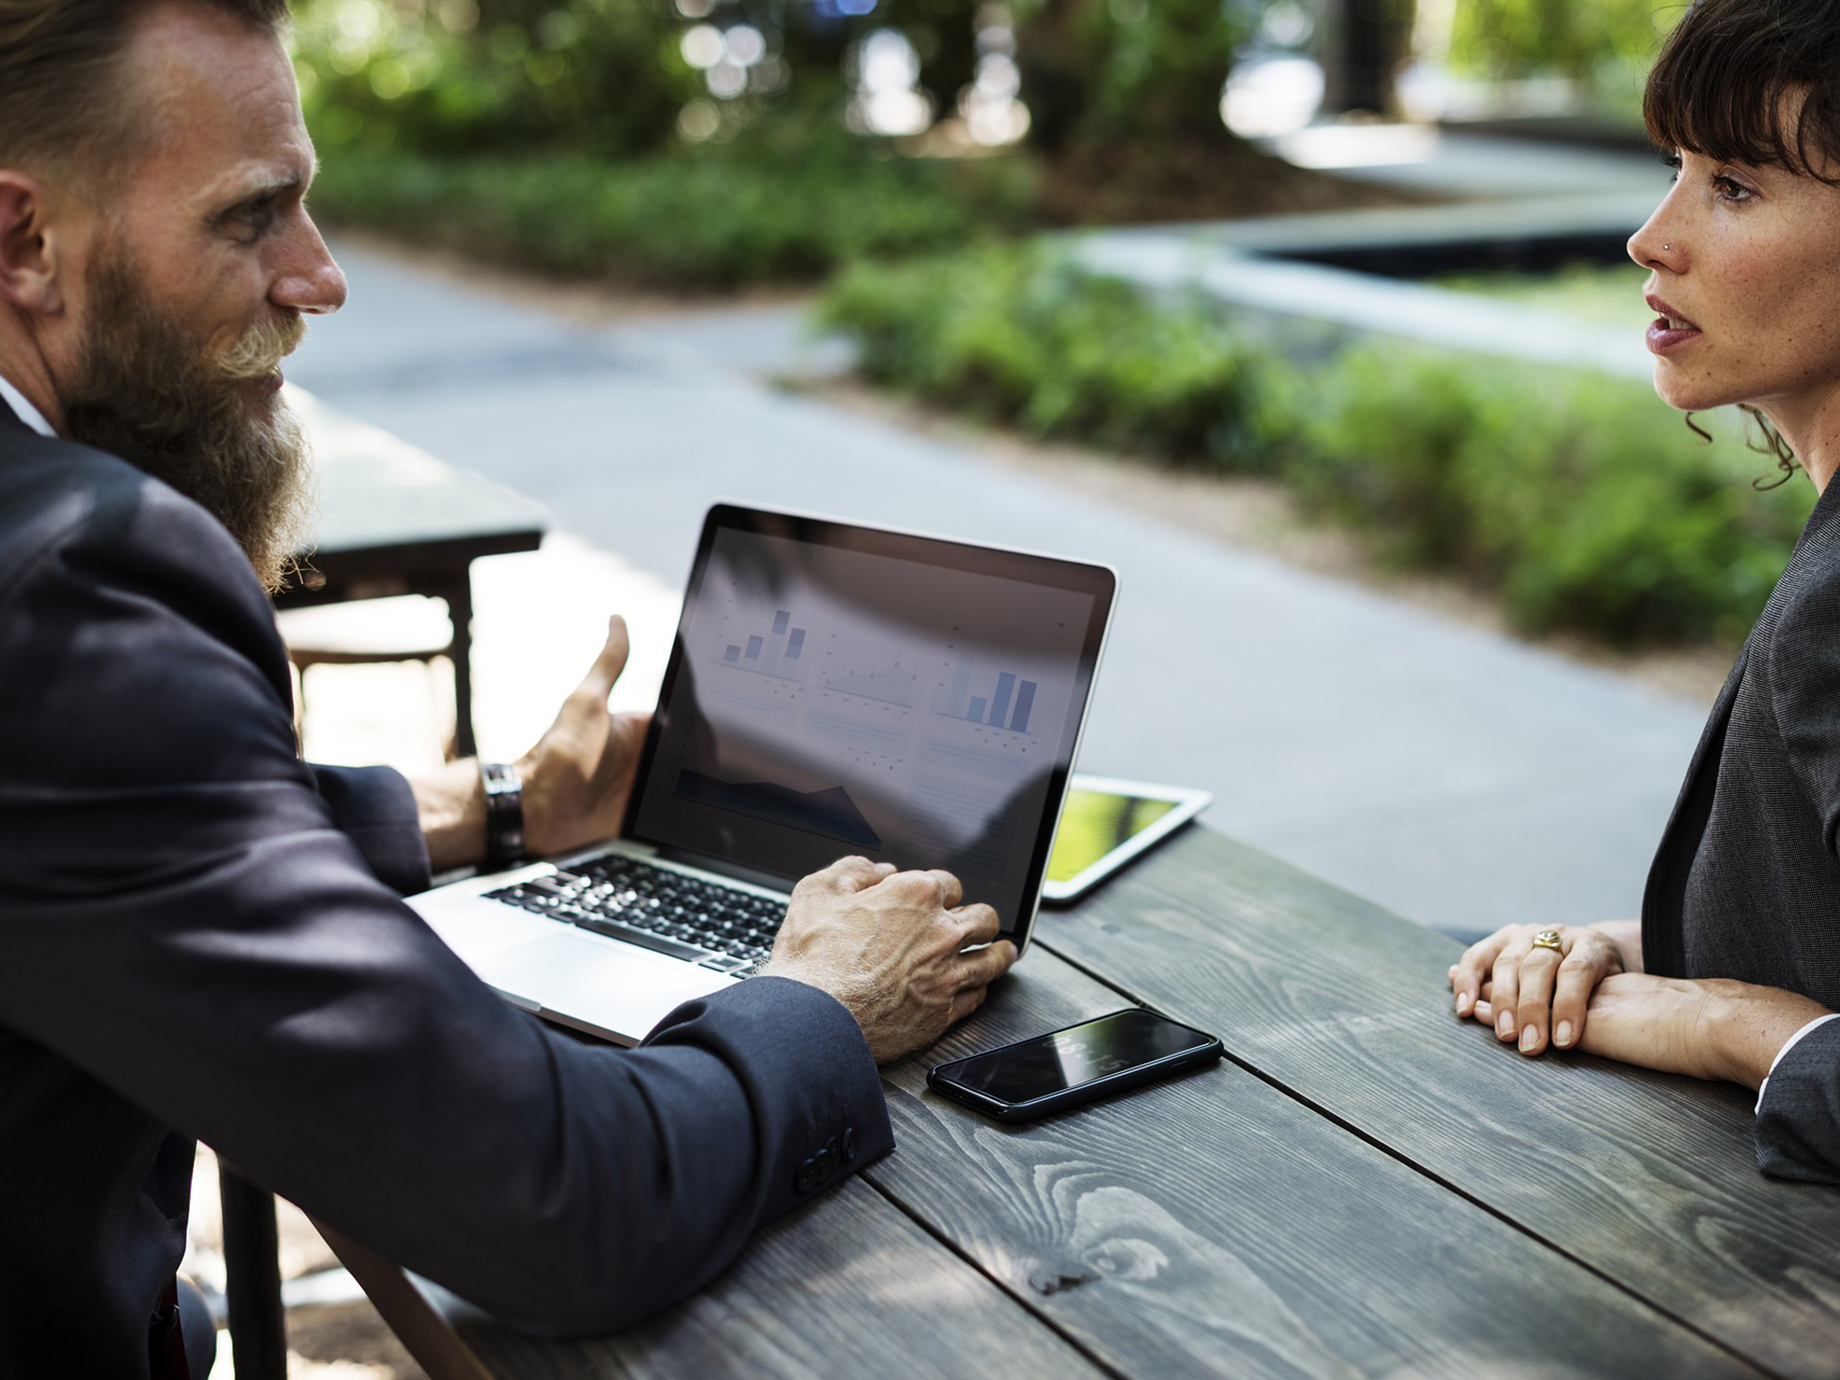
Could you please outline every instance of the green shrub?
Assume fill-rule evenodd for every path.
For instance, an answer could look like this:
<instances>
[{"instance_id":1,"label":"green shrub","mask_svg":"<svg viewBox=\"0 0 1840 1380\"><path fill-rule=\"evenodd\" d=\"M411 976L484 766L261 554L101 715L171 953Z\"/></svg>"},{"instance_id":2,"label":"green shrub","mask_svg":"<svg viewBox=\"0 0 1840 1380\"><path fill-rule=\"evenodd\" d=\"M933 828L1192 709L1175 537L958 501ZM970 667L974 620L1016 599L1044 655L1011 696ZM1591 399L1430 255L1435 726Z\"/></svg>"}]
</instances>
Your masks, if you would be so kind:
<instances>
[{"instance_id":1,"label":"green shrub","mask_svg":"<svg viewBox=\"0 0 1840 1380\"><path fill-rule=\"evenodd\" d=\"M1729 420L1719 445L1705 446L1639 381L1374 341L1352 347L1321 375L1286 476L1345 516L1376 528L1390 553L1409 562L1457 567L1500 590L1511 618L1530 630L1572 626L1612 640L1732 638L1754 618L1784 562L1812 498L1803 483L1759 495L1747 481L1765 474L1769 464L1740 445Z\"/></svg>"},{"instance_id":2,"label":"green shrub","mask_svg":"<svg viewBox=\"0 0 1840 1380\"><path fill-rule=\"evenodd\" d=\"M1467 443L1481 419L1482 402L1456 360L1433 355L1399 355L1390 347L1350 350L1293 392L1292 407L1297 409L1293 444L1286 448L1284 476L1301 493L1344 520L1370 525L1385 536L1385 552L1403 564L1454 564L1464 559L1472 518L1464 502L1458 473Z\"/></svg>"},{"instance_id":3,"label":"green shrub","mask_svg":"<svg viewBox=\"0 0 1840 1380\"><path fill-rule=\"evenodd\" d=\"M1157 307L1125 284L1092 278L1041 250L998 248L895 267L857 265L830 286L819 309L820 322L851 334L859 344L862 370L872 379L1046 436L1070 437L1124 452L1176 461L1254 470L1267 464L1258 415L1257 356L1210 311L1192 302Z\"/></svg>"},{"instance_id":4,"label":"green shrub","mask_svg":"<svg viewBox=\"0 0 1840 1380\"><path fill-rule=\"evenodd\" d=\"M1716 445L1700 442L1643 382L1372 339L1302 364L1269 343L1254 345L1214 308L1189 300L1157 305L1121 283L1091 278L1038 248L998 250L888 269L858 265L823 298L820 320L855 337L869 377L1031 431L1223 470L1277 470L1313 506L1374 533L1383 553L1403 563L1458 569L1499 592L1512 619L1527 629L1575 628L1617 642L1740 637L1768 596L1813 498L1801 479L1759 494L1749 482L1773 473L1773 462L1744 448L1735 416L1715 420Z\"/></svg>"},{"instance_id":5,"label":"green shrub","mask_svg":"<svg viewBox=\"0 0 1840 1380\"><path fill-rule=\"evenodd\" d=\"M839 139L808 139L786 148L763 139L625 163L572 154L436 159L407 154L354 150L328 158L314 189L314 209L331 223L372 228L485 258L570 276L676 289L705 290L751 284L814 280L864 255L901 256L969 242L1021 223L1031 197L1021 165L994 159L964 165L886 157Z\"/></svg>"}]
</instances>

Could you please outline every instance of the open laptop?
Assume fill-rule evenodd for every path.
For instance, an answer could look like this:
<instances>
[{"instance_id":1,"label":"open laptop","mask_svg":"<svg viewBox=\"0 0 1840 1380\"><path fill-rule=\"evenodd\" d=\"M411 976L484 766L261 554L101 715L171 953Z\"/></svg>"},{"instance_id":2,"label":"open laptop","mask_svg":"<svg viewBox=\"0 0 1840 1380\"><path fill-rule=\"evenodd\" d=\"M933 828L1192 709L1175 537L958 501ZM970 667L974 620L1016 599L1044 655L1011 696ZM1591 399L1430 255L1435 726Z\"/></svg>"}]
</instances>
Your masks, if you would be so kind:
<instances>
[{"instance_id":1,"label":"open laptop","mask_svg":"<svg viewBox=\"0 0 1840 1380\"><path fill-rule=\"evenodd\" d=\"M620 840L567 857L444 886L409 901L479 976L517 1004L558 1023L633 1044L680 1003L744 979L767 955L796 881L847 854L956 873L967 897L994 905L1006 936L1025 949L1115 599L1115 574L1104 566L785 513L718 505L705 518L676 636Z\"/></svg>"}]
</instances>

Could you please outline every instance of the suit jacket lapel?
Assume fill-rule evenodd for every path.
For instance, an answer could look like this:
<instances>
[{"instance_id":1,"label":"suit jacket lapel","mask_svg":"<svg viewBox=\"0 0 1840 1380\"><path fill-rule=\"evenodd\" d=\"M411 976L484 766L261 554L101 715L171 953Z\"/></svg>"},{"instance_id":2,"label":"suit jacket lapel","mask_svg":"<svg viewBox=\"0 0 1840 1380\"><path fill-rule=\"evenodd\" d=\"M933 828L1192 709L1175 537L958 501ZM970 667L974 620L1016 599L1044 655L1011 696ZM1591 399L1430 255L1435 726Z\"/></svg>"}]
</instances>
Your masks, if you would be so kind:
<instances>
[{"instance_id":1,"label":"suit jacket lapel","mask_svg":"<svg viewBox=\"0 0 1840 1380\"><path fill-rule=\"evenodd\" d=\"M1684 976L1684 943L1681 922L1687 876L1710 816L1727 729L1756 629L1745 642L1715 702L1690 763L1680 792L1661 839L1646 882L1642 913L1643 960L1646 971L1669 976Z\"/></svg>"}]
</instances>

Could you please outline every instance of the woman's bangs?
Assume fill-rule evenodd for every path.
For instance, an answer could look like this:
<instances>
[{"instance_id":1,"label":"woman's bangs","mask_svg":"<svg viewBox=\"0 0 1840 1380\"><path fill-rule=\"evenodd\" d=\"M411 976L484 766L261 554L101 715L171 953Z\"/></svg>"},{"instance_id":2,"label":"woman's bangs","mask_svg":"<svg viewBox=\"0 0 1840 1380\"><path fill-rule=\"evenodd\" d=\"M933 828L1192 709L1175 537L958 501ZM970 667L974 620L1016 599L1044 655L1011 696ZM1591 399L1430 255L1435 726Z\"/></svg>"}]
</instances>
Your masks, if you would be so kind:
<instances>
[{"instance_id":1,"label":"woman's bangs","mask_svg":"<svg viewBox=\"0 0 1840 1380\"><path fill-rule=\"evenodd\" d=\"M1840 53L1840 19L1814 5L1770 7L1760 14L1758 5L1702 0L1667 40L1645 89L1643 115L1650 136L1663 151L1682 150L1718 160L1779 167L1829 181L1840 156L1840 120L1836 114L1835 59Z\"/></svg>"},{"instance_id":2,"label":"woman's bangs","mask_svg":"<svg viewBox=\"0 0 1840 1380\"><path fill-rule=\"evenodd\" d=\"M1764 54L1738 54L1726 35L1701 33L1669 45L1651 75L1645 92L1643 115L1650 136L1663 151L1683 150L1719 160L1802 169L1794 138L1786 138L1782 123L1784 81L1762 61Z\"/></svg>"}]
</instances>

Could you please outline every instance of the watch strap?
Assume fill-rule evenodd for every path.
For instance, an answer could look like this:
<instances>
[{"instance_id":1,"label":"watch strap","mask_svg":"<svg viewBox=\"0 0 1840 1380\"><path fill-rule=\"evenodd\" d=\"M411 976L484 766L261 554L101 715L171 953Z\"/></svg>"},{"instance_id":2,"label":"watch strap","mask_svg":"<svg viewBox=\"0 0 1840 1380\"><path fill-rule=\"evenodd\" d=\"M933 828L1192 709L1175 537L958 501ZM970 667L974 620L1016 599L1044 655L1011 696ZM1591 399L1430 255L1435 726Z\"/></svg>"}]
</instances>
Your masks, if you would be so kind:
<instances>
[{"instance_id":1,"label":"watch strap","mask_svg":"<svg viewBox=\"0 0 1840 1380\"><path fill-rule=\"evenodd\" d=\"M500 870L521 861L526 851L521 777L510 764L482 762L480 766L486 806L486 865L489 870Z\"/></svg>"}]
</instances>

